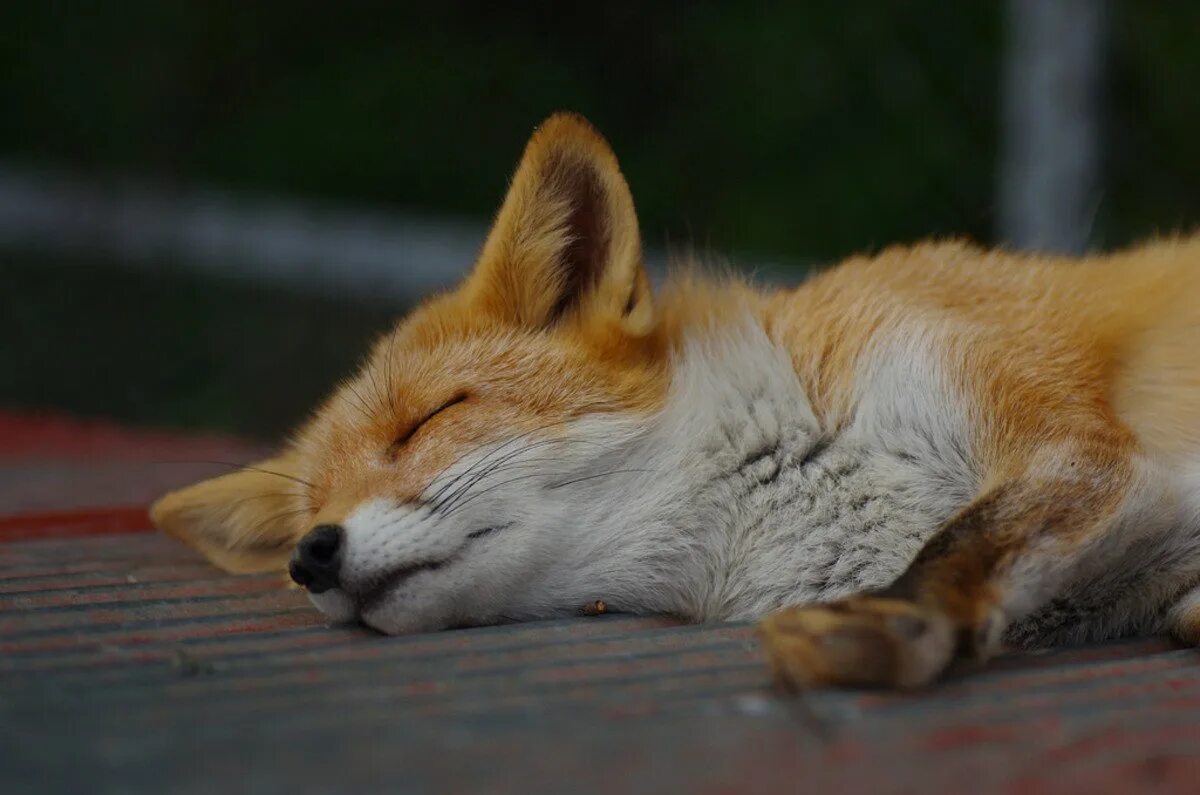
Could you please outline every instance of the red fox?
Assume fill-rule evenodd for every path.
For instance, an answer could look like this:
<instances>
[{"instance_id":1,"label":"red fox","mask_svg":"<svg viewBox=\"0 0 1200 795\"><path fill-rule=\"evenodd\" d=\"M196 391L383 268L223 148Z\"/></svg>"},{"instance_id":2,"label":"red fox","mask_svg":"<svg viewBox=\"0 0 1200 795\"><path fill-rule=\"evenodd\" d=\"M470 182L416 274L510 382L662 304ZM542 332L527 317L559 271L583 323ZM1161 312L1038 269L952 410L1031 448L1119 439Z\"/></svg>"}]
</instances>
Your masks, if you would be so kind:
<instances>
[{"instance_id":1,"label":"red fox","mask_svg":"<svg viewBox=\"0 0 1200 795\"><path fill-rule=\"evenodd\" d=\"M1077 260L986 251L962 242L929 242L851 258L792 289L764 292L736 279L679 273L655 294L647 278L631 192L607 143L581 116L559 113L533 134L472 273L455 290L429 299L378 341L362 369L338 388L277 458L167 494L151 508L155 523L230 571L286 570L327 616L397 633L578 614L586 604L639 614L665 613L696 621L756 620L766 653L781 684L915 687L931 681L957 659L982 659L1006 644L1039 646L1169 630L1188 643L1200 642L1200 238L1163 240L1115 254Z\"/></svg>"}]
</instances>

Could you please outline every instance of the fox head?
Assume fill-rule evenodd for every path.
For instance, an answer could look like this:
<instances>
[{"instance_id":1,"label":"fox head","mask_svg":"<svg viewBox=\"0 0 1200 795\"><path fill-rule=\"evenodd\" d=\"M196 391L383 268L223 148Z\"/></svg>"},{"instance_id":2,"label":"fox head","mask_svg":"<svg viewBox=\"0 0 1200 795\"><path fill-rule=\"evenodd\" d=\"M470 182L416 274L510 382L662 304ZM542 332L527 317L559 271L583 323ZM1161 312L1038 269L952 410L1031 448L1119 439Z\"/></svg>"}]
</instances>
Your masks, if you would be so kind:
<instances>
[{"instance_id":1,"label":"fox head","mask_svg":"<svg viewBox=\"0 0 1200 795\"><path fill-rule=\"evenodd\" d=\"M155 523L229 571L285 570L308 590L317 606L334 619L356 619L389 633L565 614L601 597L618 609L659 610L663 605L633 604L656 566L636 572L622 561L647 555L635 542L592 532L630 507L651 467L631 465L630 446L669 390L670 345L644 269L638 224L630 191L608 144L585 120L563 113L546 120L532 135L473 271L457 289L426 301L377 342L359 373L340 385L277 458L166 495L151 508Z\"/></svg>"}]
</instances>

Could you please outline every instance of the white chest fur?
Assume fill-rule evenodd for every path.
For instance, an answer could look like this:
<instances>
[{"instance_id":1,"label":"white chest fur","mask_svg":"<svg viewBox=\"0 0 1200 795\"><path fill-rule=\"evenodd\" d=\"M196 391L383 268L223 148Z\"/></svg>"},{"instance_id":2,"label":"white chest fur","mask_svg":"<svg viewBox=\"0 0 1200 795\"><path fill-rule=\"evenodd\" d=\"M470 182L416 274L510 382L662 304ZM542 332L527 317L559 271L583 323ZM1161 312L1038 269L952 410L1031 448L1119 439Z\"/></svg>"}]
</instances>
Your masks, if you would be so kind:
<instances>
[{"instance_id":1,"label":"white chest fur","mask_svg":"<svg viewBox=\"0 0 1200 795\"><path fill-rule=\"evenodd\" d=\"M750 619L787 604L828 599L892 582L943 520L970 501L978 485L971 474L965 420L934 359L919 338L864 362L860 393L852 417L838 429L820 428L787 354L756 325L748 324L731 331L711 333L688 344L681 358L664 412L633 437L605 467L623 466L654 474L629 482L624 492L579 510L600 525L599 537L625 536L623 564L632 575L623 584L636 608L674 611L696 620ZM643 604L655 591L673 593L667 603Z\"/></svg>"}]
</instances>

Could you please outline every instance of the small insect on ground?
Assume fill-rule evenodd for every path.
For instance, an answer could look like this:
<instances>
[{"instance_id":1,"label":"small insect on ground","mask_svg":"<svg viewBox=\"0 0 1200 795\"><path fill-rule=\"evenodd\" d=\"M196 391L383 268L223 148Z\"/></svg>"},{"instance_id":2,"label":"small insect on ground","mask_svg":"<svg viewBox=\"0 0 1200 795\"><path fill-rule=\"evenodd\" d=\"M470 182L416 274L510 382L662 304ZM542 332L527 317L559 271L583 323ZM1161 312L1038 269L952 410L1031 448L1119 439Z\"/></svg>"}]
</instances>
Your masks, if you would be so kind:
<instances>
[{"instance_id":1,"label":"small insect on ground","mask_svg":"<svg viewBox=\"0 0 1200 795\"><path fill-rule=\"evenodd\" d=\"M581 614L589 616L594 616L603 614L607 612L607 604L602 600L597 600L593 602L585 605L581 609Z\"/></svg>"}]
</instances>

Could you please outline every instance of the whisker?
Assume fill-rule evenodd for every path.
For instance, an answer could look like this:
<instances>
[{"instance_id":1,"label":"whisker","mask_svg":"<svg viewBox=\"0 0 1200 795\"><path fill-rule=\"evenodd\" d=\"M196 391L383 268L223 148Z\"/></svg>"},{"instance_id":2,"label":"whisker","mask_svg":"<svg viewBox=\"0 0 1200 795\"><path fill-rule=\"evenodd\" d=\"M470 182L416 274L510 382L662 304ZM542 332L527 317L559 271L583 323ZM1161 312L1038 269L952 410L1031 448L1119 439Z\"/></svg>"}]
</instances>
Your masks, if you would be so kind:
<instances>
[{"instance_id":1,"label":"whisker","mask_svg":"<svg viewBox=\"0 0 1200 795\"><path fill-rule=\"evenodd\" d=\"M314 484L299 477L251 465L217 460L177 460L175 461L158 461L157 464L175 464L223 466L229 468L231 472L222 474L230 474L237 471L248 471L277 476L300 484L312 489L316 488Z\"/></svg>"},{"instance_id":2,"label":"whisker","mask_svg":"<svg viewBox=\"0 0 1200 795\"><path fill-rule=\"evenodd\" d=\"M443 515L447 517L460 510L477 498L499 487L515 482L543 476L540 472L507 480L493 485L472 494L466 499L457 504L452 510ZM637 469L620 469L597 474L570 482L576 482L604 476L635 472L645 472L651 470ZM556 488L568 484L564 483L551 488Z\"/></svg>"},{"instance_id":3,"label":"whisker","mask_svg":"<svg viewBox=\"0 0 1200 795\"><path fill-rule=\"evenodd\" d=\"M527 445L509 453L496 461L491 463L481 471L472 476L466 483L438 502L434 509L439 510L461 495L467 492L476 485L479 481L493 473L513 459L530 451L550 444L557 440L542 440Z\"/></svg>"},{"instance_id":4,"label":"whisker","mask_svg":"<svg viewBox=\"0 0 1200 795\"><path fill-rule=\"evenodd\" d=\"M585 440L557 439L544 439L527 445L507 454L497 461L493 462L482 471L474 476L464 485L440 501L434 508L438 510L442 509L459 496L469 492L479 482L503 467L506 463L519 456L541 447L553 444L570 444L574 443L593 444L606 450L612 448Z\"/></svg>"},{"instance_id":5,"label":"whisker","mask_svg":"<svg viewBox=\"0 0 1200 795\"><path fill-rule=\"evenodd\" d=\"M616 474L631 473L653 473L655 470L643 468L630 468L610 471L577 478L553 484L547 487L549 489L556 489L601 477L604 477Z\"/></svg>"},{"instance_id":6,"label":"whisker","mask_svg":"<svg viewBox=\"0 0 1200 795\"><path fill-rule=\"evenodd\" d=\"M374 368L370 366L370 362L368 360L364 368L370 380L374 394L376 404L379 410L387 409L384 403L384 394L380 389L378 382L375 376Z\"/></svg>"},{"instance_id":7,"label":"whisker","mask_svg":"<svg viewBox=\"0 0 1200 795\"><path fill-rule=\"evenodd\" d=\"M444 513L444 517L448 518L476 499L502 486L512 483L539 477L544 477L543 473L535 473L502 481L470 494L466 498L455 505L451 509Z\"/></svg>"},{"instance_id":8,"label":"whisker","mask_svg":"<svg viewBox=\"0 0 1200 795\"><path fill-rule=\"evenodd\" d=\"M524 470L549 463L570 461L571 459L561 456L547 456L520 460L502 467L503 462L485 472L481 473L470 482L435 506L434 510L439 511L452 509L454 501L469 494L471 489L487 478L495 475Z\"/></svg>"},{"instance_id":9,"label":"whisker","mask_svg":"<svg viewBox=\"0 0 1200 795\"><path fill-rule=\"evenodd\" d=\"M229 507L240 505L244 503L260 499L288 497L295 498L307 498L311 496L307 493L285 492L265 492L244 497L229 503Z\"/></svg>"},{"instance_id":10,"label":"whisker","mask_svg":"<svg viewBox=\"0 0 1200 795\"><path fill-rule=\"evenodd\" d=\"M516 434L500 444L494 449L489 452L479 460L475 462L463 472L457 474L446 484L439 488L438 492L431 496L430 501L436 501L444 491L485 464L491 457L515 442L550 426L548 425L538 429L532 429L522 433ZM486 446L494 442L488 441L476 445L461 455L455 460L454 465Z\"/></svg>"},{"instance_id":11,"label":"whisker","mask_svg":"<svg viewBox=\"0 0 1200 795\"><path fill-rule=\"evenodd\" d=\"M244 534L247 537L258 537L260 533L270 525L288 518L308 513L308 508L303 508L280 512L268 517L254 526L248 533Z\"/></svg>"},{"instance_id":12,"label":"whisker","mask_svg":"<svg viewBox=\"0 0 1200 795\"><path fill-rule=\"evenodd\" d=\"M226 462L209 461L211 462L200 462L205 463L219 464L232 467L237 471L247 471L260 473L280 477L305 486L311 489L315 489L315 485L309 481L303 479L296 476L251 465L239 465Z\"/></svg>"},{"instance_id":13,"label":"whisker","mask_svg":"<svg viewBox=\"0 0 1200 795\"><path fill-rule=\"evenodd\" d=\"M280 477L298 483L312 489L316 488L314 484L299 477L275 471L253 466L246 465L239 468L244 471L251 471Z\"/></svg>"},{"instance_id":14,"label":"whisker","mask_svg":"<svg viewBox=\"0 0 1200 795\"><path fill-rule=\"evenodd\" d=\"M388 336L388 347L385 370L386 390L389 403L389 408L394 416L397 412L397 408L395 400L395 393L393 371L393 364L395 344L395 340L398 330L397 326Z\"/></svg>"},{"instance_id":15,"label":"whisker","mask_svg":"<svg viewBox=\"0 0 1200 795\"><path fill-rule=\"evenodd\" d=\"M353 381L349 379L342 383L353 395L358 404L357 406L364 419L370 419L372 415L371 410L366 400L354 385Z\"/></svg>"},{"instance_id":16,"label":"whisker","mask_svg":"<svg viewBox=\"0 0 1200 795\"><path fill-rule=\"evenodd\" d=\"M444 494L446 490L453 487L463 479L487 464L490 459L513 444L523 439L551 428L571 422L573 418L566 419L544 424L513 436L500 444L462 472L457 474L446 484L439 488L438 492L429 498L430 502L435 502ZM488 441L476 445L455 459L454 465L485 447L495 442Z\"/></svg>"}]
</instances>

